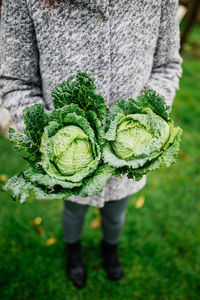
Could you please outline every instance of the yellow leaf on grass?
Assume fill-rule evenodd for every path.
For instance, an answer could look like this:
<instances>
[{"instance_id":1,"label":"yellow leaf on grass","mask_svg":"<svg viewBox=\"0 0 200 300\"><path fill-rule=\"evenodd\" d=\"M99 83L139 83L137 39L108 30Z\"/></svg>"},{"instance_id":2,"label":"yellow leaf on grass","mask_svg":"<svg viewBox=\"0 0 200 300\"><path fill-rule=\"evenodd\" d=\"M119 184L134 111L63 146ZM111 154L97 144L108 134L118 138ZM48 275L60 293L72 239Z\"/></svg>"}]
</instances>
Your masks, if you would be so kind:
<instances>
[{"instance_id":1,"label":"yellow leaf on grass","mask_svg":"<svg viewBox=\"0 0 200 300\"><path fill-rule=\"evenodd\" d=\"M8 175L2 174L0 176L0 182L4 182L7 181L8 177L6 176Z\"/></svg>"},{"instance_id":2,"label":"yellow leaf on grass","mask_svg":"<svg viewBox=\"0 0 200 300\"><path fill-rule=\"evenodd\" d=\"M33 226L39 226L41 224L42 220L42 218L40 217L39 217L35 218L35 219L30 221L30 224Z\"/></svg>"},{"instance_id":3,"label":"yellow leaf on grass","mask_svg":"<svg viewBox=\"0 0 200 300\"><path fill-rule=\"evenodd\" d=\"M54 237L52 237L46 241L46 246L51 246L55 244L56 242L57 244L58 238Z\"/></svg>"},{"instance_id":4,"label":"yellow leaf on grass","mask_svg":"<svg viewBox=\"0 0 200 300\"><path fill-rule=\"evenodd\" d=\"M98 216L100 213L98 209L94 209L93 212L94 215Z\"/></svg>"},{"instance_id":5,"label":"yellow leaf on grass","mask_svg":"<svg viewBox=\"0 0 200 300\"><path fill-rule=\"evenodd\" d=\"M93 220L90 225L90 226L92 229L96 229L101 227L101 216L99 216Z\"/></svg>"},{"instance_id":6,"label":"yellow leaf on grass","mask_svg":"<svg viewBox=\"0 0 200 300\"><path fill-rule=\"evenodd\" d=\"M36 225L40 225L42 221L42 218L41 217L37 217L37 219L36 217L34 221Z\"/></svg>"},{"instance_id":7,"label":"yellow leaf on grass","mask_svg":"<svg viewBox=\"0 0 200 300\"><path fill-rule=\"evenodd\" d=\"M144 199L145 199L143 195L141 195L138 199L135 205L135 206L137 209L142 207L144 204Z\"/></svg>"}]
</instances>

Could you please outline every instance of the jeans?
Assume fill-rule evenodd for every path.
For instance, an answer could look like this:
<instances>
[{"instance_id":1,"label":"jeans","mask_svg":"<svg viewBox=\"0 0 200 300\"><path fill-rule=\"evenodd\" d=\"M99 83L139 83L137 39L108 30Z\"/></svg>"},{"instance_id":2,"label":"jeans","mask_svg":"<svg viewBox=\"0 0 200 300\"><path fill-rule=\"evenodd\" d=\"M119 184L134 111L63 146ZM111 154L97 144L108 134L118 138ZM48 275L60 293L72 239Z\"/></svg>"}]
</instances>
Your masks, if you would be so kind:
<instances>
[{"instance_id":1,"label":"jeans","mask_svg":"<svg viewBox=\"0 0 200 300\"><path fill-rule=\"evenodd\" d=\"M120 233L123 227L125 216L126 211L126 207L131 196L127 196L127 197L117 200L105 202L104 207L99 208L101 216L101 226L104 240L111 244L115 244L119 242ZM62 216L62 222L64 234L64 239L66 243L73 243L77 241L81 240L85 214L90 206L76 203L65 199L64 204L64 208Z\"/></svg>"}]
</instances>

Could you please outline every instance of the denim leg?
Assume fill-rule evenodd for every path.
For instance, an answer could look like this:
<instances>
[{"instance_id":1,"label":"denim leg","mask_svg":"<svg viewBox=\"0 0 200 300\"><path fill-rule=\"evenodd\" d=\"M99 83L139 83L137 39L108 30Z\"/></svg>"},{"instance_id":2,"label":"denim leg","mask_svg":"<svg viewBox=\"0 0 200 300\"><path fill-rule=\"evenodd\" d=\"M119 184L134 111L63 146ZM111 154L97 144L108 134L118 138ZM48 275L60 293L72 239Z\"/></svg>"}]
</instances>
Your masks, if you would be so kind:
<instances>
[{"instance_id":1,"label":"denim leg","mask_svg":"<svg viewBox=\"0 0 200 300\"><path fill-rule=\"evenodd\" d=\"M119 242L119 237L122 230L125 218L126 210L127 205L131 195L126 197L119 200L109 201L105 203L104 207L100 208L100 211L102 219L102 228L103 236L104 240L111 244L115 244Z\"/></svg>"},{"instance_id":2,"label":"denim leg","mask_svg":"<svg viewBox=\"0 0 200 300\"><path fill-rule=\"evenodd\" d=\"M84 218L89 206L87 205L79 204L65 199L64 204L64 209L62 215L62 223L64 234L64 239L66 243L73 243L77 241L81 240L82 231L84 222Z\"/></svg>"}]
</instances>

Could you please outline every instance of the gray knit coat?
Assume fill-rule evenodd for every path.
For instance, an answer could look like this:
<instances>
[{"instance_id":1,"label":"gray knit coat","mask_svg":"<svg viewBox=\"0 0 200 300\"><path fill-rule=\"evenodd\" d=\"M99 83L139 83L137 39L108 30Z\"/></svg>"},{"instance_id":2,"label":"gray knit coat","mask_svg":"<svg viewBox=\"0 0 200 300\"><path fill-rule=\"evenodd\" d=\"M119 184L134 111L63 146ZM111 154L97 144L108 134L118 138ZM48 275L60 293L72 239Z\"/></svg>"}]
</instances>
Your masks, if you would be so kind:
<instances>
[{"instance_id":1,"label":"gray knit coat","mask_svg":"<svg viewBox=\"0 0 200 300\"><path fill-rule=\"evenodd\" d=\"M176 90L179 86L179 80L182 71L181 66L182 60L179 54L179 29L177 17L178 0L57 0L57 9L52 9L43 5L43 0L3 0L2 15L1 60L0 78L1 98L4 105L10 112L19 129L23 131L24 127L22 119L22 112L24 107L42 102L47 110L52 108L51 92L57 83L63 82L70 76L76 74L77 70L85 71L91 76L96 78L97 92L105 98L109 107L118 99L126 97L137 97L139 93L145 89L153 88L165 97L168 104L172 105ZM97 196L82 198L75 196L70 197L69 200L94 206L102 207L105 201L117 200L140 190L145 184L145 175L141 181L137 182L124 176L123 178L111 178L106 185L102 193Z\"/></svg>"}]
</instances>

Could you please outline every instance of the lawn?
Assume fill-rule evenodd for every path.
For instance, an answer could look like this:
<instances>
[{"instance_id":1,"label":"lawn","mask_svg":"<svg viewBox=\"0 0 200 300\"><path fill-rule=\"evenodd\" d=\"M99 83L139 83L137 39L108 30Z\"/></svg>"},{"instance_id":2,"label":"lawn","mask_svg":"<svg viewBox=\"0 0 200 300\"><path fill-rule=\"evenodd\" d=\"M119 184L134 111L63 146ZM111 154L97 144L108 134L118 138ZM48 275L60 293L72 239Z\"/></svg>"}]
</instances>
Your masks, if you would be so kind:
<instances>
[{"instance_id":1,"label":"lawn","mask_svg":"<svg viewBox=\"0 0 200 300\"><path fill-rule=\"evenodd\" d=\"M95 299L108 300L114 299L177 300L200 300L200 153L200 136L199 132L200 108L200 47L198 43L200 35L200 25L191 32L189 41L185 46L183 69L183 75L180 84L180 89L177 93L174 103L172 115L178 125L183 128L182 149L176 163L172 167L156 171L148 176L148 183L142 191L132 196L127 209L126 218L119 246L119 253L125 274L122 280L118 282L112 282L107 280L105 272L101 265L99 242L101 238L101 229L90 225L93 220L98 219L99 210L91 206L86 217L82 240L84 263L88 272L87 286L79 292L65 276L64 266L65 262L63 236L61 225L62 201L42 202L32 202L21 205L13 201L4 193L0 191L0 299L5 300L11 299L20 300L44 300L48 299L63 300L74 300L78 299L91 300ZM23 160L14 151L9 141L0 136L0 173L10 177L25 166ZM5 176L0 176L2 182Z\"/></svg>"}]
</instances>

